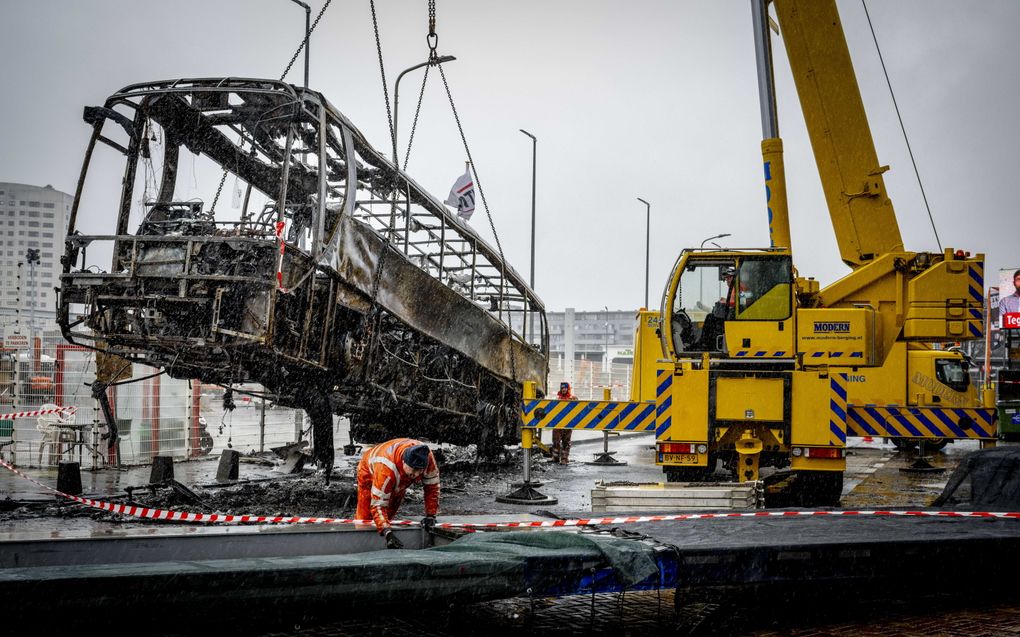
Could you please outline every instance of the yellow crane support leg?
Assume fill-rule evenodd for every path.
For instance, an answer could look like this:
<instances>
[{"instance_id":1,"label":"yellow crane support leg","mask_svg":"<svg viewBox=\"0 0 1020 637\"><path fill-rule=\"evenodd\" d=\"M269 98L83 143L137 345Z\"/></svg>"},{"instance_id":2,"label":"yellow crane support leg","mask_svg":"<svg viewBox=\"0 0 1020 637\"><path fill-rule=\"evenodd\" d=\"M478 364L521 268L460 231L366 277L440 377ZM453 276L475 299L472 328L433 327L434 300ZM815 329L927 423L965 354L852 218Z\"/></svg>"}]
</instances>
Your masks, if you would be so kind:
<instances>
[{"instance_id":1,"label":"yellow crane support leg","mask_svg":"<svg viewBox=\"0 0 1020 637\"><path fill-rule=\"evenodd\" d=\"M763 448L762 441L756 436L752 430L747 429L737 441L735 445L735 449L738 455L739 463L737 474L738 480L745 481L757 481L759 478L759 465L760 455Z\"/></svg>"}]
</instances>

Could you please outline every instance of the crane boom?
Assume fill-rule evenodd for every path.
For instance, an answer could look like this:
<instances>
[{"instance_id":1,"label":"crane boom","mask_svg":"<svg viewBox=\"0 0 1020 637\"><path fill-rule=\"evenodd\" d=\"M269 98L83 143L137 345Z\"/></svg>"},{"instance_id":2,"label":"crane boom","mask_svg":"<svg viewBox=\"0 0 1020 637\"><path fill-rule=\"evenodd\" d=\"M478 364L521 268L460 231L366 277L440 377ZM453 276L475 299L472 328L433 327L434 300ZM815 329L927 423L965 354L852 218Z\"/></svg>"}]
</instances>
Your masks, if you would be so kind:
<instances>
[{"instance_id":1,"label":"crane boom","mask_svg":"<svg viewBox=\"0 0 1020 637\"><path fill-rule=\"evenodd\" d=\"M777 16L806 123L841 257L851 268L856 269L884 254L903 251L904 247L891 200L887 195L882 174L889 168L879 164L878 159L840 19L834 0L774 0Z\"/></svg>"}]
</instances>

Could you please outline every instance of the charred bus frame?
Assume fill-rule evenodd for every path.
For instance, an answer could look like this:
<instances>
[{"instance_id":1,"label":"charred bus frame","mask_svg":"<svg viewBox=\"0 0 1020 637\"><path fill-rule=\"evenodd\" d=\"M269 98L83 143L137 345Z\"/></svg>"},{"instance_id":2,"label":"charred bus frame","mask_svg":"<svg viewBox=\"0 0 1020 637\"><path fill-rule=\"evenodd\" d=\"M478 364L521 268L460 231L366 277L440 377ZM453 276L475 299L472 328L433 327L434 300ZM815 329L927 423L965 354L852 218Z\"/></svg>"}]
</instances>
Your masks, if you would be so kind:
<instances>
[{"instance_id":1,"label":"charred bus frame","mask_svg":"<svg viewBox=\"0 0 1020 637\"><path fill-rule=\"evenodd\" d=\"M548 362L548 336L543 304L516 271L468 225L371 146L354 126L319 93L272 80L217 78L154 82L128 86L110 97L103 107L86 107L83 118L93 126L69 220L57 317L67 340L165 370L170 376L223 384L258 382L276 394L279 403L306 409L312 418L316 459L332 465L332 413L350 415L355 436L367 442L398 434L491 448L514 441L521 383L531 379L544 386ZM85 184L94 152L101 143L126 157L114 234L81 233ZM179 195L181 150L211 159L223 173L212 204ZM240 213L216 215L220 194L228 177L244 195ZM111 258L109 272L90 264L85 256L98 250Z\"/></svg>"}]
</instances>

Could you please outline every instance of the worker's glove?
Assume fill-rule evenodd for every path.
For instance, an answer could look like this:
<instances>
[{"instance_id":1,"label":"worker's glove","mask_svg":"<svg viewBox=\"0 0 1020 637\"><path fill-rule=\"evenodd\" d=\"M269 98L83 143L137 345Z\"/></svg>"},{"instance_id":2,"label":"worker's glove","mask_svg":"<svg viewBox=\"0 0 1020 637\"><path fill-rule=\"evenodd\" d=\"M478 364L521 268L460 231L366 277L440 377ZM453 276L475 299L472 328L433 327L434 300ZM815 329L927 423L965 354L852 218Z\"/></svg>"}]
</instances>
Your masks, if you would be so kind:
<instances>
[{"instance_id":1,"label":"worker's glove","mask_svg":"<svg viewBox=\"0 0 1020 637\"><path fill-rule=\"evenodd\" d=\"M395 535L392 530L387 530L385 534L386 545L388 549L400 549L405 548L403 544Z\"/></svg>"},{"instance_id":2,"label":"worker's glove","mask_svg":"<svg viewBox=\"0 0 1020 637\"><path fill-rule=\"evenodd\" d=\"M430 531L437 525L436 516L432 515L426 515L421 521L421 526L426 530Z\"/></svg>"}]
</instances>

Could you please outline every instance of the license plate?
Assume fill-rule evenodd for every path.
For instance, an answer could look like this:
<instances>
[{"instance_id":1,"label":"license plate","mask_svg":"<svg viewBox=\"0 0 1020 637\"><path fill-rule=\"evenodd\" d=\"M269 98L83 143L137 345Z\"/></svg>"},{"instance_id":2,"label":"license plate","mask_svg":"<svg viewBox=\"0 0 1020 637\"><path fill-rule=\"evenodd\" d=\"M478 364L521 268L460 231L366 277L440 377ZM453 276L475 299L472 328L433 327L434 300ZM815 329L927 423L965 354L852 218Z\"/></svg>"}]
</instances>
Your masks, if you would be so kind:
<instances>
[{"instance_id":1,"label":"license plate","mask_svg":"<svg viewBox=\"0 0 1020 637\"><path fill-rule=\"evenodd\" d=\"M685 465L698 465L698 454L676 453L663 453L663 463Z\"/></svg>"}]
</instances>

